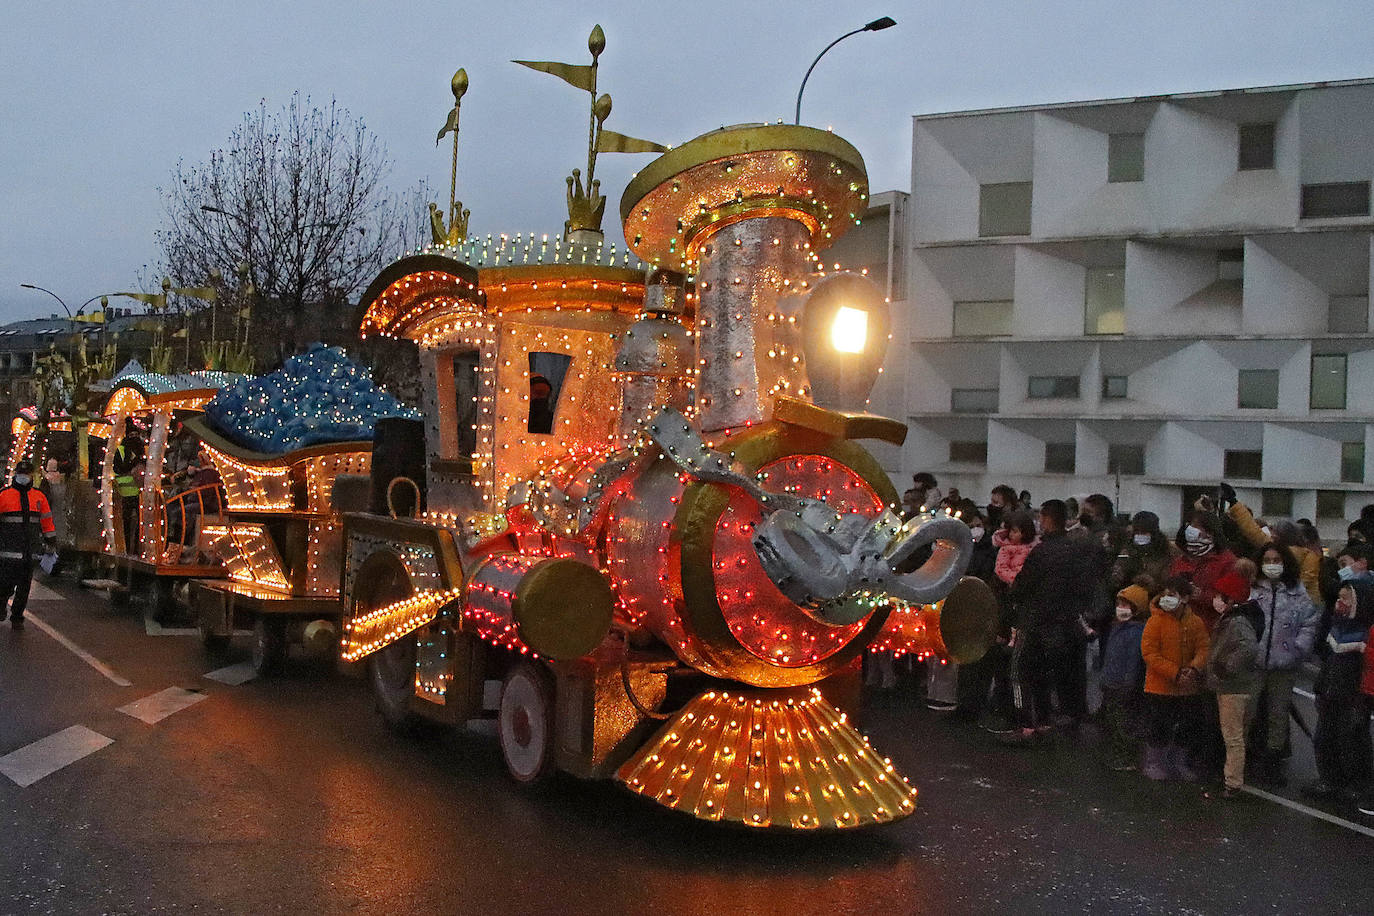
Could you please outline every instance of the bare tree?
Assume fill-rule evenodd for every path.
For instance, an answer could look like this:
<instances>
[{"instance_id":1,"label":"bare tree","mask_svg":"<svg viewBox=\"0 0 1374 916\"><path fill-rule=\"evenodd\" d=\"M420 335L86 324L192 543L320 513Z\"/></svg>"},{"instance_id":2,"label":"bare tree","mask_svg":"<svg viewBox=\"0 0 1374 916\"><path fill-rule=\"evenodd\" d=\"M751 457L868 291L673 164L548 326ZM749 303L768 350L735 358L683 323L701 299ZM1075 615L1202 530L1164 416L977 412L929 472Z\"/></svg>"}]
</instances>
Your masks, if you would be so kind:
<instances>
[{"instance_id":1,"label":"bare tree","mask_svg":"<svg viewBox=\"0 0 1374 916\"><path fill-rule=\"evenodd\" d=\"M393 196L383 184L391 165L382 144L364 125L331 100L327 108L312 107L309 99L296 96L279 112L269 112L265 102L245 116L224 147L213 151L206 162L189 166L179 162L171 186L160 189L167 217L157 236L165 272L179 286L200 285L215 270L222 277L234 277L245 263L254 293L254 337L275 344L278 356L351 319L348 303L392 258L422 242L428 225L421 214L423 189Z\"/></svg>"}]
</instances>

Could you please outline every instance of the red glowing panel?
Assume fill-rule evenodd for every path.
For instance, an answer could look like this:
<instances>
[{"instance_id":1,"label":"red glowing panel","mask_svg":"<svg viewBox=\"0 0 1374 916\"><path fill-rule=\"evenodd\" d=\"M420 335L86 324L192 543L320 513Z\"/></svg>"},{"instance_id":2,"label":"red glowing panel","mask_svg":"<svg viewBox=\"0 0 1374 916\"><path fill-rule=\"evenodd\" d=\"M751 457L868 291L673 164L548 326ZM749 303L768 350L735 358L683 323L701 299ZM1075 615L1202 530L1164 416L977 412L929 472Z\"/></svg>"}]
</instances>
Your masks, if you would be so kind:
<instances>
[{"instance_id":1,"label":"red glowing panel","mask_svg":"<svg viewBox=\"0 0 1374 916\"><path fill-rule=\"evenodd\" d=\"M762 516L758 504L746 494L736 491L716 525L713 560L718 604L733 635L749 652L778 667L803 667L827 658L851 641L863 628L864 620L845 627L830 627L811 618L780 593L762 569L752 545L753 530ZM840 512L856 512L874 518L883 510L883 501L853 470L824 455L790 456L765 466L760 479L765 488L823 500Z\"/></svg>"}]
</instances>

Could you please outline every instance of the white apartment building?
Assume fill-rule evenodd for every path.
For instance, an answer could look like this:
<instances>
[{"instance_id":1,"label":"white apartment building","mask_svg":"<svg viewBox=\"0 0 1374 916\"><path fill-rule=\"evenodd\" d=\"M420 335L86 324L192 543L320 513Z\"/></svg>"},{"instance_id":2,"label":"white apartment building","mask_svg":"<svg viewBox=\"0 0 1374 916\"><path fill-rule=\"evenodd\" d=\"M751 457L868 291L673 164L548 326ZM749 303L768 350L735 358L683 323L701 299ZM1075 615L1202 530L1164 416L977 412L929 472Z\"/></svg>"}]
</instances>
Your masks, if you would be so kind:
<instances>
[{"instance_id":1,"label":"white apartment building","mask_svg":"<svg viewBox=\"0 0 1374 916\"><path fill-rule=\"evenodd\" d=\"M908 420L911 432L903 449L879 453L899 484L924 469L982 503L996 483L1030 490L1035 499L1100 492L1117 498L1121 511L1153 510L1170 528L1199 491L1225 478L1264 517L1311 517L1332 541L1374 496L1374 355L1369 289L1374 240L1369 191L1374 177L1374 79L918 116L914 117L912 192L877 195L865 226L837 244L834 259L888 273L895 336L871 409Z\"/></svg>"}]
</instances>

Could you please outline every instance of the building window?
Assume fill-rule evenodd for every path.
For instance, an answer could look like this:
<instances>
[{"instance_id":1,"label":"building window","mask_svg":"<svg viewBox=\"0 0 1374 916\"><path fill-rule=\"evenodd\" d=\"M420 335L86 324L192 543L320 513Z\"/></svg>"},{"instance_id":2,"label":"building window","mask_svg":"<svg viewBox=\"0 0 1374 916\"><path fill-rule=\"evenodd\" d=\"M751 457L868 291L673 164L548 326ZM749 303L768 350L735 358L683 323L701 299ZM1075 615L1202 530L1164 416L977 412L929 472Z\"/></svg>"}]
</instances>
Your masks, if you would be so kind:
<instances>
[{"instance_id":1,"label":"building window","mask_svg":"<svg viewBox=\"0 0 1374 916\"><path fill-rule=\"evenodd\" d=\"M1219 249L1217 257L1217 278L1221 281L1241 281L1243 278L1244 248Z\"/></svg>"},{"instance_id":2,"label":"building window","mask_svg":"<svg viewBox=\"0 0 1374 916\"><path fill-rule=\"evenodd\" d=\"M1125 271L1123 266L1102 268L1088 268L1086 273L1085 296L1085 334L1093 335L1104 334L1124 334Z\"/></svg>"},{"instance_id":3,"label":"building window","mask_svg":"<svg viewBox=\"0 0 1374 916\"><path fill-rule=\"evenodd\" d=\"M1250 170L1273 169L1275 164L1275 131L1276 125L1272 122L1241 124L1239 128L1238 161L1237 170Z\"/></svg>"},{"instance_id":4,"label":"building window","mask_svg":"<svg viewBox=\"0 0 1374 916\"><path fill-rule=\"evenodd\" d=\"M1334 295L1329 298L1328 313L1328 332L1340 334L1368 334L1369 326L1368 320L1369 300L1367 295Z\"/></svg>"},{"instance_id":5,"label":"building window","mask_svg":"<svg viewBox=\"0 0 1374 916\"><path fill-rule=\"evenodd\" d=\"M1275 370L1241 369L1238 373L1238 388L1237 407L1247 409L1278 409L1279 378L1279 372Z\"/></svg>"},{"instance_id":6,"label":"building window","mask_svg":"<svg viewBox=\"0 0 1374 916\"><path fill-rule=\"evenodd\" d=\"M1108 375L1103 377L1102 398L1107 400L1118 399L1124 399L1128 397L1128 376L1122 375Z\"/></svg>"},{"instance_id":7,"label":"building window","mask_svg":"<svg viewBox=\"0 0 1374 916\"><path fill-rule=\"evenodd\" d=\"M1143 475L1145 471L1145 446L1136 444L1108 444L1107 461L1107 474L1136 475Z\"/></svg>"},{"instance_id":8,"label":"building window","mask_svg":"<svg viewBox=\"0 0 1374 916\"><path fill-rule=\"evenodd\" d=\"M998 411L999 389L968 388L954 388L951 392L951 411L957 413L989 413Z\"/></svg>"},{"instance_id":9,"label":"building window","mask_svg":"<svg viewBox=\"0 0 1374 916\"><path fill-rule=\"evenodd\" d=\"M1031 399L1075 399L1079 397L1079 376L1030 376L1028 382L1028 392L1027 397Z\"/></svg>"},{"instance_id":10,"label":"building window","mask_svg":"<svg viewBox=\"0 0 1374 916\"><path fill-rule=\"evenodd\" d=\"M1341 444L1341 481L1348 483L1363 483L1365 479L1365 446L1363 442L1346 442Z\"/></svg>"},{"instance_id":11,"label":"building window","mask_svg":"<svg viewBox=\"0 0 1374 916\"><path fill-rule=\"evenodd\" d=\"M1368 216L1370 212L1370 183L1366 181L1302 185L1301 197L1301 219L1312 219L1357 216Z\"/></svg>"},{"instance_id":12,"label":"building window","mask_svg":"<svg viewBox=\"0 0 1374 916\"><path fill-rule=\"evenodd\" d=\"M1263 453L1259 450L1225 450L1224 455L1224 475L1229 478L1253 479L1257 480L1262 478Z\"/></svg>"},{"instance_id":13,"label":"building window","mask_svg":"<svg viewBox=\"0 0 1374 916\"><path fill-rule=\"evenodd\" d=\"M1108 153L1108 182L1113 183L1142 182L1144 177L1144 135L1140 133L1120 133L1109 135Z\"/></svg>"},{"instance_id":14,"label":"building window","mask_svg":"<svg viewBox=\"0 0 1374 916\"><path fill-rule=\"evenodd\" d=\"M1075 474L1076 461L1075 456L1076 451L1074 442L1048 442L1045 446L1045 473Z\"/></svg>"},{"instance_id":15,"label":"building window","mask_svg":"<svg viewBox=\"0 0 1374 916\"><path fill-rule=\"evenodd\" d=\"M1311 409L1346 409L1346 380L1347 358L1346 354L1313 354L1311 367L1310 405Z\"/></svg>"},{"instance_id":16,"label":"building window","mask_svg":"<svg viewBox=\"0 0 1374 916\"><path fill-rule=\"evenodd\" d=\"M983 301L954 301L953 306L953 336L960 337L1006 336L1012 334L1012 314L1013 302L1009 300L987 300Z\"/></svg>"},{"instance_id":17,"label":"building window","mask_svg":"<svg viewBox=\"0 0 1374 916\"><path fill-rule=\"evenodd\" d=\"M1031 230L1032 182L1007 182L981 185L979 207L979 233L980 237L1011 235L1029 235Z\"/></svg>"},{"instance_id":18,"label":"building window","mask_svg":"<svg viewBox=\"0 0 1374 916\"><path fill-rule=\"evenodd\" d=\"M1266 488L1261 490L1261 513L1266 519L1289 518L1293 517L1293 490Z\"/></svg>"},{"instance_id":19,"label":"building window","mask_svg":"<svg viewBox=\"0 0 1374 916\"><path fill-rule=\"evenodd\" d=\"M1316 490L1316 514L1318 518L1333 519L1342 519L1346 516L1345 510L1346 492L1342 490Z\"/></svg>"},{"instance_id":20,"label":"building window","mask_svg":"<svg viewBox=\"0 0 1374 916\"><path fill-rule=\"evenodd\" d=\"M962 463L982 465L987 465L987 452L988 446L986 441L962 441L952 440L949 444L949 460L953 463Z\"/></svg>"}]
</instances>

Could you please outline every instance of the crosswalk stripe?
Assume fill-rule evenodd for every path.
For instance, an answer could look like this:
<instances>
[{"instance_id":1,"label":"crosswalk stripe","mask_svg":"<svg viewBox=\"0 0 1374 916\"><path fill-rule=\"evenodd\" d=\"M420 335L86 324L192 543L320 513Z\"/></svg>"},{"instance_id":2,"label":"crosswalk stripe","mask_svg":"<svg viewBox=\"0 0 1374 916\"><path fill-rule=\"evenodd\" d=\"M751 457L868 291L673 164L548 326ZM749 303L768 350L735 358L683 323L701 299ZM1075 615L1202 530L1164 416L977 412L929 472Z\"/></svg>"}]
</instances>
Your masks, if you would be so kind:
<instances>
[{"instance_id":1,"label":"crosswalk stripe","mask_svg":"<svg viewBox=\"0 0 1374 916\"><path fill-rule=\"evenodd\" d=\"M30 601L62 601L66 599L63 596L57 593L36 581L31 583L28 597Z\"/></svg>"},{"instance_id":2,"label":"crosswalk stripe","mask_svg":"<svg viewBox=\"0 0 1374 916\"><path fill-rule=\"evenodd\" d=\"M206 698L205 694L176 687L170 687L118 708L118 711L151 725Z\"/></svg>"},{"instance_id":3,"label":"crosswalk stripe","mask_svg":"<svg viewBox=\"0 0 1374 916\"><path fill-rule=\"evenodd\" d=\"M131 682L115 672L88 652L74 643L41 618L30 612L25 612L25 619L33 624L37 628L56 641L113 683L121 687L131 686Z\"/></svg>"},{"instance_id":4,"label":"crosswalk stripe","mask_svg":"<svg viewBox=\"0 0 1374 916\"><path fill-rule=\"evenodd\" d=\"M250 662L242 662L208 672L202 677L232 686L238 686L256 678L257 674Z\"/></svg>"},{"instance_id":5,"label":"crosswalk stripe","mask_svg":"<svg viewBox=\"0 0 1374 916\"><path fill-rule=\"evenodd\" d=\"M75 725L0 757L0 772L21 787L27 787L62 768L83 758L113 743L112 739L83 726Z\"/></svg>"}]
</instances>

